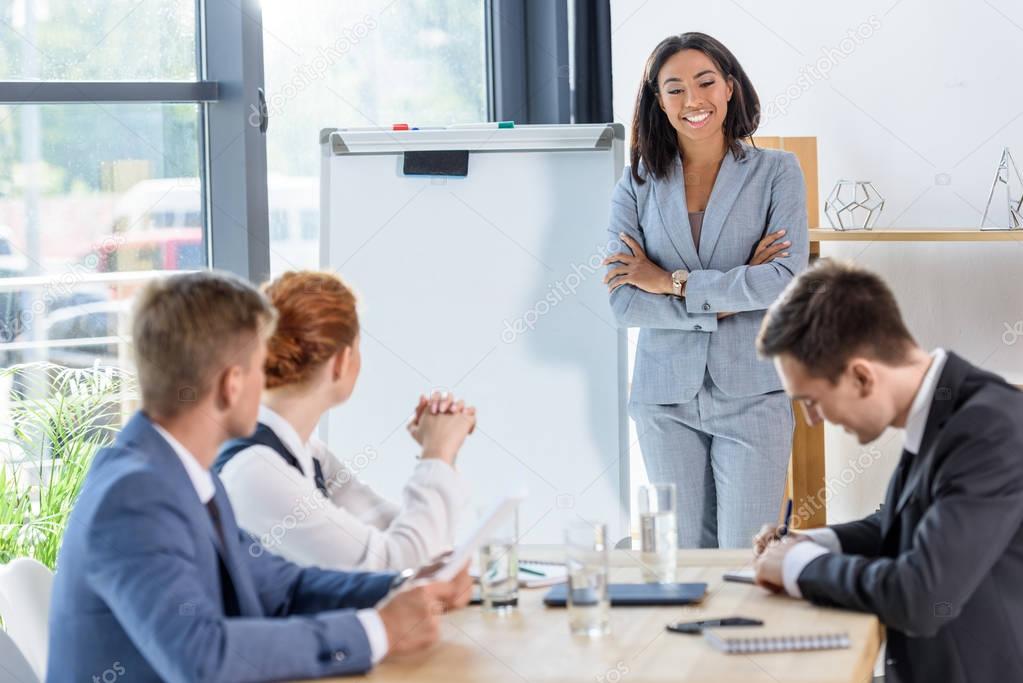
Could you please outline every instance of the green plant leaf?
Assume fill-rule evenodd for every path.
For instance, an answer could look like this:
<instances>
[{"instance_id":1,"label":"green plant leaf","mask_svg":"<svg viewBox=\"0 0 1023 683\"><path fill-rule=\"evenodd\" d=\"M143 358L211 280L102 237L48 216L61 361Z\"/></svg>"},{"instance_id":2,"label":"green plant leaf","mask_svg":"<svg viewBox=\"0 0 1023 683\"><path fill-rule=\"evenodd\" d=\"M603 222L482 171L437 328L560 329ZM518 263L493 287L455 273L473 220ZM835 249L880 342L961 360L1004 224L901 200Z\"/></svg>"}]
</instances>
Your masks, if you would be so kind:
<instances>
[{"instance_id":1,"label":"green plant leaf","mask_svg":"<svg viewBox=\"0 0 1023 683\"><path fill-rule=\"evenodd\" d=\"M7 393L8 433L0 437L4 453L0 453L0 564L17 557L32 557L55 570L57 555L69 515L78 496L95 452L112 442L128 410L138 400L134 376L126 371L110 366L75 369L48 363L29 363L0 369L0 385Z\"/></svg>"}]
</instances>

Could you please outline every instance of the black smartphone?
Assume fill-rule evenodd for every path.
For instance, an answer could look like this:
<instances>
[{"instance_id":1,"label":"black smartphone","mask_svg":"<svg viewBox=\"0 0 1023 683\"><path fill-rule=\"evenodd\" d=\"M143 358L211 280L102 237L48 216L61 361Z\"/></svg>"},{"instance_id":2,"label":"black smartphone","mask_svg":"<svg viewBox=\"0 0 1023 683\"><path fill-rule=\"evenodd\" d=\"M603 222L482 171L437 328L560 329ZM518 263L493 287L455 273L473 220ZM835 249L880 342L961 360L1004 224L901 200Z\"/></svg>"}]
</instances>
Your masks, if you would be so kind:
<instances>
[{"instance_id":1,"label":"black smartphone","mask_svg":"<svg viewBox=\"0 0 1023 683\"><path fill-rule=\"evenodd\" d=\"M764 622L760 620L740 617L728 617L730 618L713 619L689 622L682 622L666 625L667 630L678 633L689 634L700 634L704 628L732 627L751 626L762 626Z\"/></svg>"}]
</instances>

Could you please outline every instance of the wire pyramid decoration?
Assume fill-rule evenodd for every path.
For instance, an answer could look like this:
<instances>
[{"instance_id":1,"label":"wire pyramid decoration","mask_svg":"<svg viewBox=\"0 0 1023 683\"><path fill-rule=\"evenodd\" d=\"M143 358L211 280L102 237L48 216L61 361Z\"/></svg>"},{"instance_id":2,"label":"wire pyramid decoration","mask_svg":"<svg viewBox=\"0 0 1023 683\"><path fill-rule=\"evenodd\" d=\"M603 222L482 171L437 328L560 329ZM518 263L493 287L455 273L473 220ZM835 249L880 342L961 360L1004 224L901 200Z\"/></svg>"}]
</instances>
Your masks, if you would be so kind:
<instances>
[{"instance_id":1,"label":"wire pyramid decoration","mask_svg":"<svg viewBox=\"0 0 1023 683\"><path fill-rule=\"evenodd\" d=\"M989 194L980 225L982 230L1012 230L1023 229L1023 177L1015 163L1008 147L1004 147L1002 152L999 164Z\"/></svg>"},{"instance_id":2,"label":"wire pyramid decoration","mask_svg":"<svg viewBox=\"0 0 1023 683\"><path fill-rule=\"evenodd\" d=\"M825 214L833 229L840 231L861 229L870 230L875 226L886 201L869 181L838 180L825 202Z\"/></svg>"}]
</instances>

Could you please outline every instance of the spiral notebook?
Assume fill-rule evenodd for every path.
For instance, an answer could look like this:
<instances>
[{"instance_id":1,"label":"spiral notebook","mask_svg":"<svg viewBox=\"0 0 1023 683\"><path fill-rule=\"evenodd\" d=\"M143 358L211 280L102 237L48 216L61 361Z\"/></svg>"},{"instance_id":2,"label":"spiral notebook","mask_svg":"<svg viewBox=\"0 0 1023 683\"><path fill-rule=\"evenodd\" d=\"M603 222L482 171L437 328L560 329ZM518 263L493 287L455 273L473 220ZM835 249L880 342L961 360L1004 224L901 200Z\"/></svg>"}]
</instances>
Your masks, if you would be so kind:
<instances>
[{"instance_id":1,"label":"spiral notebook","mask_svg":"<svg viewBox=\"0 0 1023 683\"><path fill-rule=\"evenodd\" d=\"M730 654L740 654L843 649L851 647L848 633L796 634L731 635L713 630L705 630L704 634L705 640L717 650Z\"/></svg>"},{"instance_id":2,"label":"spiral notebook","mask_svg":"<svg viewBox=\"0 0 1023 683\"><path fill-rule=\"evenodd\" d=\"M565 582L567 578L567 571L565 565L560 563L543 562L520 560L518 578L520 587L527 588L533 588L551 586Z\"/></svg>"}]
</instances>

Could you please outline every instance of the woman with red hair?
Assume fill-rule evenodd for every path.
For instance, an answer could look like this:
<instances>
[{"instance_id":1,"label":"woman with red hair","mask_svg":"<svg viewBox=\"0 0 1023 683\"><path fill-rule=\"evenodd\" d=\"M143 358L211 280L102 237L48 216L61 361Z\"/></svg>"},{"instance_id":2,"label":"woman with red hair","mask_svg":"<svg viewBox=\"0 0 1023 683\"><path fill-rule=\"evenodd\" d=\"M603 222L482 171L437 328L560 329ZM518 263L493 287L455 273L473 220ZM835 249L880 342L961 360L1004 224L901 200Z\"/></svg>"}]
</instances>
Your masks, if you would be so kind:
<instances>
[{"instance_id":1,"label":"woman with red hair","mask_svg":"<svg viewBox=\"0 0 1023 683\"><path fill-rule=\"evenodd\" d=\"M266 381L257 429L252 436L225 443L214 465L230 497L240 527L259 538L249 552L269 550L297 563L336 569L399 570L423 566L451 547L458 515L467 495L454 466L459 447L475 425L475 410L448 396L421 397L407 428L423 450L404 491L401 506L385 499L357 479L352 469L331 454L312 433L325 412L349 399L360 371L359 329L355 298L351 290L334 274L304 271L286 273L263 288L278 314L276 328L269 340L265 367Z\"/></svg>"}]
</instances>

